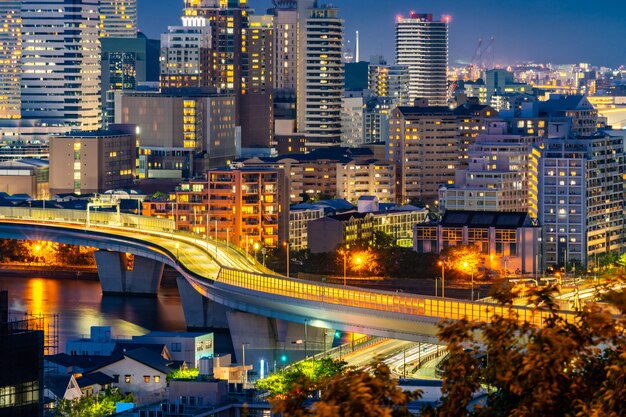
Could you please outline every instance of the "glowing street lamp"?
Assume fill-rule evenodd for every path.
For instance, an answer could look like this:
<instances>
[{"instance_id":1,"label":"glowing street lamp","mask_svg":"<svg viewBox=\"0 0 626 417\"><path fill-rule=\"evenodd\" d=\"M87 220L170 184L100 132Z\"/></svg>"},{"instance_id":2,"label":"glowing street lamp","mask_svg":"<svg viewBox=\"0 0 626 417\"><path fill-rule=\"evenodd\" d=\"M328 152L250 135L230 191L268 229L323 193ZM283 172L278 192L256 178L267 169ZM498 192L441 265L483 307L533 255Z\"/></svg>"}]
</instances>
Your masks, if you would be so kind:
<instances>
[{"instance_id":1,"label":"glowing street lamp","mask_svg":"<svg viewBox=\"0 0 626 417\"><path fill-rule=\"evenodd\" d=\"M339 252L339 254L343 255L343 282L344 286L347 286L347 255L348 253L346 249L341 249Z\"/></svg>"},{"instance_id":2,"label":"glowing street lamp","mask_svg":"<svg viewBox=\"0 0 626 417\"><path fill-rule=\"evenodd\" d=\"M286 273L287 277L290 277L290 272L289 268L290 264L290 256L289 243L290 242L286 241L282 243L284 244L283 245L286 249Z\"/></svg>"},{"instance_id":3,"label":"glowing street lamp","mask_svg":"<svg viewBox=\"0 0 626 417\"><path fill-rule=\"evenodd\" d=\"M255 257L255 261L258 262L258 252L259 246L260 246L258 242L255 242L253 246L254 247Z\"/></svg>"},{"instance_id":4,"label":"glowing street lamp","mask_svg":"<svg viewBox=\"0 0 626 417\"><path fill-rule=\"evenodd\" d=\"M441 268L441 290L442 298L445 298L445 263L441 260L437 262L439 263L438 264Z\"/></svg>"}]
</instances>

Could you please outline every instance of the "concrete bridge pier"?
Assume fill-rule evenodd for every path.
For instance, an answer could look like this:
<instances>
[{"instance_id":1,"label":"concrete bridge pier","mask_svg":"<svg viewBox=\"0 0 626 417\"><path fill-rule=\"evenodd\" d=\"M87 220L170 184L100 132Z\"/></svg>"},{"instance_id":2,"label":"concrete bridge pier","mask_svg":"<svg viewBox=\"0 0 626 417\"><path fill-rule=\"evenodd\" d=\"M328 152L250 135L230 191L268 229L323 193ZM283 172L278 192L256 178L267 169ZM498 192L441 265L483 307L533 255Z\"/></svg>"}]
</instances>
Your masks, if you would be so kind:
<instances>
[{"instance_id":1,"label":"concrete bridge pier","mask_svg":"<svg viewBox=\"0 0 626 417\"><path fill-rule=\"evenodd\" d=\"M101 286L104 294L145 295L156 296L161 280L164 268L164 264L154 260L134 255L134 259L131 265L125 253L102 250L96 250L95 257Z\"/></svg>"},{"instance_id":2,"label":"concrete bridge pier","mask_svg":"<svg viewBox=\"0 0 626 417\"><path fill-rule=\"evenodd\" d=\"M274 365L278 369L286 365L304 359L305 355L310 356L330 349L333 343L334 331L330 329L317 328L307 325L252 314L238 311L228 311L227 316L237 363L242 364L243 346L245 346L245 363L253 366L253 371L259 374L261 361L265 362L266 371L274 371Z\"/></svg>"},{"instance_id":3,"label":"concrete bridge pier","mask_svg":"<svg viewBox=\"0 0 626 417\"><path fill-rule=\"evenodd\" d=\"M185 279L179 276L177 279L177 285L188 330L199 330L228 329L228 322L226 316L228 308L217 303L205 297L199 292Z\"/></svg>"}]
</instances>

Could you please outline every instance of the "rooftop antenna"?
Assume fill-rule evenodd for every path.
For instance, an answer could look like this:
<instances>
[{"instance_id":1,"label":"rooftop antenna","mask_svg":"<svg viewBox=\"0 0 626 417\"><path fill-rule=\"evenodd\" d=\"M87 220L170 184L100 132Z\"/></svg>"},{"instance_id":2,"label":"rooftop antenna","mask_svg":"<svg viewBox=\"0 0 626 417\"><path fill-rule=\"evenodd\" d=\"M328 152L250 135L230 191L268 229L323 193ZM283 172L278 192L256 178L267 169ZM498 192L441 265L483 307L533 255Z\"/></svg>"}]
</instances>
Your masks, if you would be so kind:
<instances>
[{"instance_id":1,"label":"rooftop antenna","mask_svg":"<svg viewBox=\"0 0 626 417\"><path fill-rule=\"evenodd\" d=\"M355 62L357 63L360 61L359 56L359 32L360 31L356 30L356 49Z\"/></svg>"}]
</instances>

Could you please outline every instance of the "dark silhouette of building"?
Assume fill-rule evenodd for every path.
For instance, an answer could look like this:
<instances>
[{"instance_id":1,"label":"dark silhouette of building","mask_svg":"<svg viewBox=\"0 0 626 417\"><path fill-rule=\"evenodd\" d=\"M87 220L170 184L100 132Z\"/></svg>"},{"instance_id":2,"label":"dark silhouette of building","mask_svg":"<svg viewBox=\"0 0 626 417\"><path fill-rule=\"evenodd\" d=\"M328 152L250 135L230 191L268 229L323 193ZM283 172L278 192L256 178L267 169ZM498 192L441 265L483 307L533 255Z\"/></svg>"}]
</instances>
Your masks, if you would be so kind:
<instances>
[{"instance_id":1,"label":"dark silhouette of building","mask_svg":"<svg viewBox=\"0 0 626 417\"><path fill-rule=\"evenodd\" d=\"M0 291L0 417L35 417L43 415L43 367L44 345L44 332L36 329L43 328L37 321L42 319L26 316L22 319L14 319L9 316L8 307L8 291Z\"/></svg>"}]
</instances>

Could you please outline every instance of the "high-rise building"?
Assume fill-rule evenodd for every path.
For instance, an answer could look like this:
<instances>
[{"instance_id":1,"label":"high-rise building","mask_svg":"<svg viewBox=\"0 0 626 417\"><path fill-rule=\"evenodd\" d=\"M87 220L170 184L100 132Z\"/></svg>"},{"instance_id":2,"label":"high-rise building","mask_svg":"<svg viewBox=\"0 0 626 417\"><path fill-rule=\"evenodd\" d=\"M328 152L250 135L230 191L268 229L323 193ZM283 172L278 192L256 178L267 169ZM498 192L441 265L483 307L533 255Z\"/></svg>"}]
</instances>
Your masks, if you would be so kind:
<instances>
[{"instance_id":1,"label":"high-rise building","mask_svg":"<svg viewBox=\"0 0 626 417\"><path fill-rule=\"evenodd\" d=\"M390 120L388 150L388 158L396 164L397 180L397 189L396 194L398 201L403 203L413 199L417 199L426 204L434 204L438 197L438 190L441 185L454 184L455 172L459 164L457 134L457 121L451 109L447 106L431 107L398 107L392 110Z\"/></svg>"},{"instance_id":2,"label":"high-rise building","mask_svg":"<svg viewBox=\"0 0 626 417\"><path fill-rule=\"evenodd\" d=\"M275 89L280 90L284 89L295 92L296 88L297 66L298 28L297 0L291 0L284 1L278 0L274 0L275 9L273 9L274 19L274 85Z\"/></svg>"},{"instance_id":3,"label":"high-rise building","mask_svg":"<svg viewBox=\"0 0 626 417\"><path fill-rule=\"evenodd\" d=\"M419 14L412 12L408 18L398 16L396 20L396 29L395 50L396 64L408 66L409 73L409 96L412 101L418 98L428 100L428 106L447 106L448 95L447 78L448 54L448 19L444 18L439 21L433 20L432 14Z\"/></svg>"},{"instance_id":4,"label":"high-rise building","mask_svg":"<svg viewBox=\"0 0 626 417\"><path fill-rule=\"evenodd\" d=\"M137 0L100 0L100 34L102 37L125 38L133 38L137 36Z\"/></svg>"},{"instance_id":5,"label":"high-rise building","mask_svg":"<svg viewBox=\"0 0 626 417\"><path fill-rule=\"evenodd\" d=\"M20 106L21 100L20 82L21 78L21 56L22 44L21 21L21 1L4 1L0 3L0 27L0 61L2 64L2 71L0 71L0 119L19 119L21 116Z\"/></svg>"},{"instance_id":6,"label":"high-rise building","mask_svg":"<svg viewBox=\"0 0 626 417\"><path fill-rule=\"evenodd\" d=\"M99 0L83 0L79 2L67 2L63 0L22 0L22 68L21 91L21 117L29 119L37 119L41 121L41 128L51 132L67 132L71 130L97 130L101 123L100 90Z\"/></svg>"},{"instance_id":7,"label":"high-rise building","mask_svg":"<svg viewBox=\"0 0 626 417\"><path fill-rule=\"evenodd\" d=\"M183 16L182 21L182 26L170 26L167 33L161 35L160 83L162 88L200 87L209 85L209 64L211 33L208 18L193 16Z\"/></svg>"},{"instance_id":8,"label":"high-rise building","mask_svg":"<svg viewBox=\"0 0 626 417\"><path fill-rule=\"evenodd\" d=\"M318 6L317 1L307 0L298 3L298 13L299 23L297 89L297 125L298 131L306 134L308 142L314 144L338 143L341 139L341 114L344 85L344 69L342 59L343 29L343 20L338 17L338 9L327 6Z\"/></svg>"},{"instance_id":9,"label":"high-rise building","mask_svg":"<svg viewBox=\"0 0 626 417\"><path fill-rule=\"evenodd\" d=\"M203 17L210 21L210 30L211 36L210 41L209 70L207 86L221 89L225 93L243 94L247 89L246 85L248 64L247 59L247 42L248 14L247 0L185 0L184 17Z\"/></svg>"},{"instance_id":10,"label":"high-rise building","mask_svg":"<svg viewBox=\"0 0 626 417\"><path fill-rule=\"evenodd\" d=\"M242 148L269 148L274 142L273 134L274 130L273 116L274 64L274 30L273 15L251 15L249 19L247 55L248 53L248 73L247 90L241 96L241 126Z\"/></svg>"}]
</instances>

